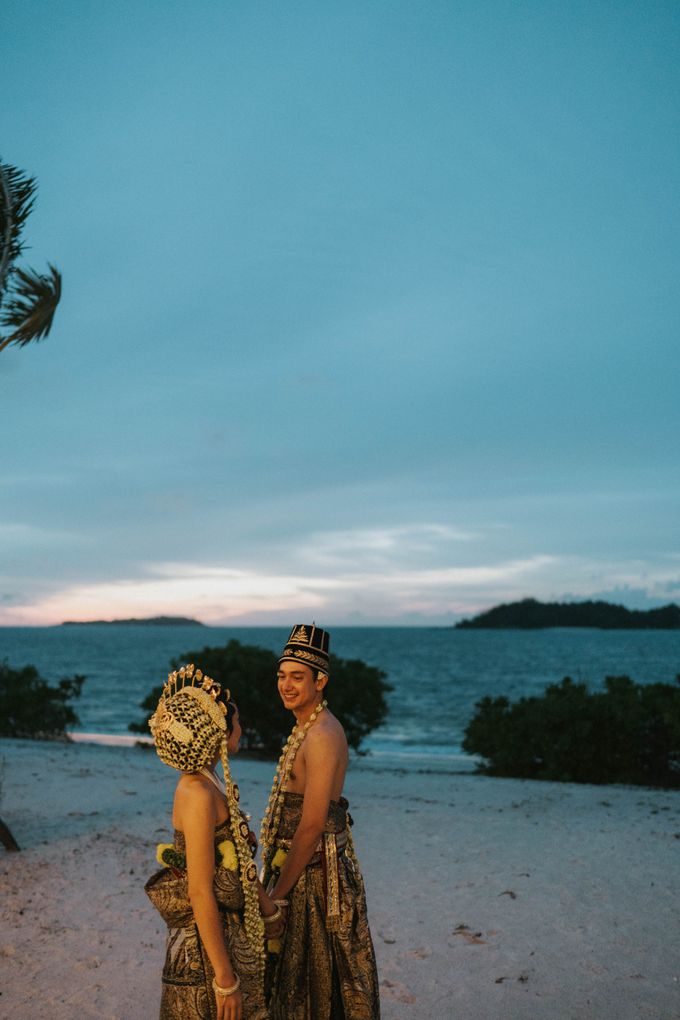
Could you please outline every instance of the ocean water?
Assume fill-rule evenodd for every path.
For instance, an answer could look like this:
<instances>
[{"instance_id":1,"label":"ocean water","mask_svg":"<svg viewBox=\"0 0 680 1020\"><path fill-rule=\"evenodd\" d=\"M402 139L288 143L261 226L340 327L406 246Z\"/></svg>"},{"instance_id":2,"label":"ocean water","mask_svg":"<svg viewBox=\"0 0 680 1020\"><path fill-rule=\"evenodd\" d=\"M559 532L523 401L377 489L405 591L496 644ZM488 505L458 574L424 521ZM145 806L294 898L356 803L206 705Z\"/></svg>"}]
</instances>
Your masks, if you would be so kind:
<instances>
[{"instance_id":1,"label":"ocean water","mask_svg":"<svg viewBox=\"0 0 680 1020\"><path fill-rule=\"evenodd\" d=\"M627 674L638 682L671 682L680 671L680 631L603 631L588 629L554 629L542 631L463 630L449 628L339 627L332 629L332 650L343 658L359 658L384 670L394 689L388 697L389 713L386 723L369 737L364 746L371 754L363 763L373 766L456 770L466 764L460 748L464 729L480 697L503 694L512 699L541 692L546 685L568 675L595 688L601 686L605 676ZM77 708L82 732L127 734L128 723L141 717L139 703L154 685L165 679L171 658L208 645L219 645L233 639L279 651L288 636L289 628L167 627L94 625L44 628L0 628L0 657L15 667L31 663L51 682L79 672L87 677ZM278 697L273 678L272 697Z\"/></svg>"}]
</instances>

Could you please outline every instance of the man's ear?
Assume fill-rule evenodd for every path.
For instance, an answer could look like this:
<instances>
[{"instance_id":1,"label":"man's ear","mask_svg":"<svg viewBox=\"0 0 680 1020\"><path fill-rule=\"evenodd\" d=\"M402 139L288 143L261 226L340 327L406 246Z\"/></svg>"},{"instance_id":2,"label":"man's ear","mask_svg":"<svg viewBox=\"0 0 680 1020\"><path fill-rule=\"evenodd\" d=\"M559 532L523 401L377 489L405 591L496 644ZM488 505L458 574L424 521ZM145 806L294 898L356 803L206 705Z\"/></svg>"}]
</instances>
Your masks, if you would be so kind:
<instances>
[{"instance_id":1,"label":"man's ear","mask_svg":"<svg viewBox=\"0 0 680 1020\"><path fill-rule=\"evenodd\" d=\"M329 679L328 675L318 671L317 676L315 683L317 690L322 691L325 687Z\"/></svg>"}]
</instances>

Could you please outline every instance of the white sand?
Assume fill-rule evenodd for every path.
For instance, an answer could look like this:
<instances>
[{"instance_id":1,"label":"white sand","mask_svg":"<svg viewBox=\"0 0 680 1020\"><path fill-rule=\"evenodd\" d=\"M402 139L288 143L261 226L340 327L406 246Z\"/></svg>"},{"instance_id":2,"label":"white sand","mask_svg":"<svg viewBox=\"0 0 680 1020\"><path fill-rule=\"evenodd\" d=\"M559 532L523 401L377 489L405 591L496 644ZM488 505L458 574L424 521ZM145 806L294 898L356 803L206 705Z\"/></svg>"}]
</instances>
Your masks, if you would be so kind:
<instances>
[{"instance_id":1,"label":"white sand","mask_svg":"<svg viewBox=\"0 0 680 1020\"><path fill-rule=\"evenodd\" d=\"M680 793L621 787L592 787L489 779L475 776L412 775L355 768L346 786L365 878L382 990L383 1020L634 1020L680 1019ZM0 1015L15 1020L155 1020L165 934L142 889L144 880L154 869L155 843L167 838L174 776L151 752L135 748L1 741L0 754L4 761L1 813L23 849L19 855L0 852ZM233 764L245 807L259 819L271 782L272 764L240 760Z\"/></svg>"}]
</instances>

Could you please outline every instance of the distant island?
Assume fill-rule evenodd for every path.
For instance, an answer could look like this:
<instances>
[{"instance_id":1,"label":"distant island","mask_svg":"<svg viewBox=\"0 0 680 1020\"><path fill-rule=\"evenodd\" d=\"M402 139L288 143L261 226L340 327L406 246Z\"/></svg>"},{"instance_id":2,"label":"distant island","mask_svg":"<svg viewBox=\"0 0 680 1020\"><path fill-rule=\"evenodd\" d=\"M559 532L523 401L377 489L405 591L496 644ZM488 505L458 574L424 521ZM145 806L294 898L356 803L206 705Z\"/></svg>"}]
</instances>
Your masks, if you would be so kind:
<instances>
[{"instance_id":1,"label":"distant island","mask_svg":"<svg viewBox=\"0 0 680 1020\"><path fill-rule=\"evenodd\" d=\"M159 616L150 618L137 618L106 620L78 621L64 621L60 626L78 626L99 625L122 626L136 625L151 626L206 626L201 622L192 618L169 616Z\"/></svg>"},{"instance_id":2,"label":"distant island","mask_svg":"<svg viewBox=\"0 0 680 1020\"><path fill-rule=\"evenodd\" d=\"M542 629L556 627L615 629L680 629L680 606L672 603L659 608L647 610L630 610L623 606L602 601L588 601L568 603L543 603L531 597L517 602L497 606L470 619L460 621L453 626L459 629L485 628L500 629Z\"/></svg>"}]
</instances>

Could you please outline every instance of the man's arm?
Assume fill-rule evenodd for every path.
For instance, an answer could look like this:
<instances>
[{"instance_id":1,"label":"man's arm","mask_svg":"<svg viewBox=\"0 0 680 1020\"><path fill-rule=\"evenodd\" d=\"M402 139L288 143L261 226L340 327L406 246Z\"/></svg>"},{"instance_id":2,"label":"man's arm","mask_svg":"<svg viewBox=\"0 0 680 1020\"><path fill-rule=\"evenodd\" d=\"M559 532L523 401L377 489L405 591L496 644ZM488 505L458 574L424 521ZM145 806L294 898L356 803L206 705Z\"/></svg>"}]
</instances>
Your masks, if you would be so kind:
<instances>
[{"instance_id":1,"label":"man's arm","mask_svg":"<svg viewBox=\"0 0 680 1020\"><path fill-rule=\"evenodd\" d=\"M306 769L306 776L302 817L277 883L271 895L273 899L285 898L314 854L318 842L325 828L335 775L344 749L339 736L329 730L312 728L308 733L304 744Z\"/></svg>"}]
</instances>

